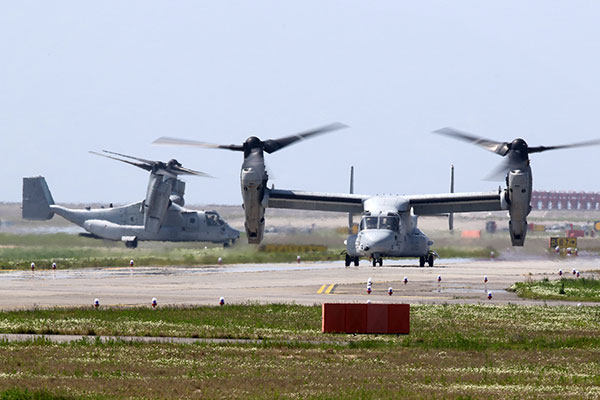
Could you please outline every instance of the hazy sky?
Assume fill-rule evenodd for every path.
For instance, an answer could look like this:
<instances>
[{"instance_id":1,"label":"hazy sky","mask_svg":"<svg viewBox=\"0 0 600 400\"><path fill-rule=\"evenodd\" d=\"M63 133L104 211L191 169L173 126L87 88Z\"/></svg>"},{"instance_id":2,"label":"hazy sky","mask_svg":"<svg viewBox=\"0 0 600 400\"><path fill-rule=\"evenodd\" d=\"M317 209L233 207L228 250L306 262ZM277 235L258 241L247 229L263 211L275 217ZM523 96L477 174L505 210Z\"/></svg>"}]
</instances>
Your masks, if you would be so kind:
<instances>
[{"instance_id":1,"label":"hazy sky","mask_svg":"<svg viewBox=\"0 0 600 400\"><path fill-rule=\"evenodd\" d=\"M266 157L276 187L314 191L347 192L349 165L356 165L356 192L414 194L447 192L450 163L456 164L456 191L488 191L500 184L481 180L500 161L500 157L470 145L432 134L431 130L450 126L498 140L526 139L532 145L552 145L600 137L598 118L600 111L600 1L310 1L3 1L0 6L0 152L2 161L0 201L20 201L22 176L45 175L56 202L131 202L143 199L147 182L147 172L87 153L91 150L111 150L145 158L165 160L176 158L185 166L212 174L219 179L187 178L187 204L240 204L239 173L242 154L215 150L154 146L150 143L159 136L172 136L226 144L239 143L252 134L267 140L335 121L345 122L351 128L304 142ZM534 189L600 191L597 168L600 147L533 154Z\"/></svg>"}]
</instances>

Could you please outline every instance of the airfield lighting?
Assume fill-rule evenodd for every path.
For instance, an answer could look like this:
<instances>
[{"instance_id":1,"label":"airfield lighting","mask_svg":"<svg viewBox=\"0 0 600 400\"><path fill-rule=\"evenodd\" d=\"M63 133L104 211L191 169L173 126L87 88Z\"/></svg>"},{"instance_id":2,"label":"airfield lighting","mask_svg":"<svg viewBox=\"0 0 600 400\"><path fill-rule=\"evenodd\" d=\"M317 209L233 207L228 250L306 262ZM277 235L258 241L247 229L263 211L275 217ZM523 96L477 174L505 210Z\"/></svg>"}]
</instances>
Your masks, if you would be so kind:
<instances>
[{"instance_id":1,"label":"airfield lighting","mask_svg":"<svg viewBox=\"0 0 600 400\"><path fill-rule=\"evenodd\" d=\"M367 301L367 304L371 304L371 300L369 298Z\"/></svg>"},{"instance_id":2,"label":"airfield lighting","mask_svg":"<svg viewBox=\"0 0 600 400\"><path fill-rule=\"evenodd\" d=\"M53 262L52 265L52 269L55 270L56 270L57 266L55 262Z\"/></svg>"},{"instance_id":3,"label":"airfield lighting","mask_svg":"<svg viewBox=\"0 0 600 400\"><path fill-rule=\"evenodd\" d=\"M35 269L35 264L33 261L31 264L31 270L34 271Z\"/></svg>"},{"instance_id":4,"label":"airfield lighting","mask_svg":"<svg viewBox=\"0 0 600 400\"><path fill-rule=\"evenodd\" d=\"M572 270L572 274L575 275L577 271L575 271L577 270L573 268Z\"/></svg>"},{"instance_id":5,"label":"airfield lighting","mask_svg":"<svg viewBox=\"0 0 600 400\"><path fill-rule=\"evenodd\" d=\"M574 248L574 255L577 256L578 254L578 248Z\"/></svg>"},{"instance_id":6,"label":"airfield lighting","mask_svg":"<svg viewBox=\"0 0 600 400\"><path fill-rule=\"evenodd\" d=\"M135 260L131 259L129 264L131 268L132 267L134 266L134 261Z\"/></svg>"},{"instance_id":7,"label":"airfield lighting","mask_svg":"<svg viewBox=\"0 0 600 400\"><path fill-rule=\"evenodd\" d=\"M223 262L222 257L219 257L217 261L218 265L222 265Z\"/></svg>"},{"instance_id":8,"label":"airfield lighting","mask_svg":"<svg viewBox=\"0 0 600 400\"><path fill-rule=\"evenodd\" d=\"M581 307L582 305L582 303L578 303L577 306L577 307Z\"/></svg>"},{"instance_id":9,"label":"airfield lighting","mask_svg":"<svg viewBox=\"0 0 600 400\"><path fill-rule=\"evenodd\" d=\"M223 306L225 304L225 300L224 297L220 297L219 304L221 306Z\"/></svg>"},{"instance_id":10,"label":"airfield lighting","mask_svg":"<svg viewBox=\"0 0 600 400\"><path fill-rule=\"evenodd\" d=\"M560 254L560 247L558 246L556 246L555 249L554 248L556 254Z\"/></svg>"},{"instance_id":11,"label":"airfield lighting","mask_svg":"<svg viewBox=\"0 0 600 400\"><path fill-rule=\"evenodd\" d=\"M367 294L371 294L372 289L371 286L372 285L367 285Z\"/></svg>"},{"instance_id":12,"label":"airfield lighting","mask_svg":"<svg viewBox=\"0 0 600 400\"><path fill-rule=\"evenodd\" d=\"M484 276L484 283L487 283L488 281L488 277L486 276L488 275Z\"/></svg>"},{"instance_id":13,"label":"airfield lighting","mask_svg":"<svg viewBox=\"0 0 600 400\"><path fill-rule=\"evenodd\" d=\"M98 309L99 305L100 305L99 300L97 297L96 299L94 299L93 305L95 309Z\"/></svg>"},{"instance_id":14,"label":"airfield lighting","mask_svg":"<svg viewBox=\"0 0 600 400\"><path fill-rule=\"evenodd\" d=\"M370 276L367 281L368 284L371 284L372 283L372 279Z\"/></svg>"},{"instance_id":15,"label":"airfield lighting","mask_svg":"<svg viewBox=\"0 0 600 400\"><path fill-rule=\"evenodd\" d=\"M572 254L572 249L571 247L567 247L566 252L567 256L571 256Z\"/></svg>"},{"instance_id":16,"label":"airfield lighting","mask_svg":"<svg viewBox=\"0 0 600 400\"><path fill-rule=\"evenodd\" d=\"M391 296L392 296L393 292L393 291L392 287L389 287L388 290L388 295Z\"/></svg>"},{"instance_id":17,"label":"airfield lighting","mask_svg":"<svg viewBox=\"0 0 600 400\"><path fill-rule=\"evenodd\" d=\"M561 270L560 268L558 272L559 276L562 276L563 274L562 268Z\"/></svg>"},{"instance_id":18,"label":"airfield lighting","mask_svg":"<svg viewBox=\"0 0 600 400\"><path fill-rule=\"evenodd\" d=\"M440 282L441 282L442 278L441 275L438 275L437 277L437 281Z\"/></svg>"},{"instance_id":19,"label":"airfield lighting","mask_svg":"<svg viewBox=\"0 0 600 400\"><path fill-rule=\"evenodd\" d=\"M579 278L580 276L580 275L579 271L576 271L576 277Z\"/></svg>"},{"instance_id":20,"label":"airfield lighting","mask_svg":"<svg viewBox=\"0 0 600 400\"><path fill-rule=\"evenodd\" d=\"M494 251L490 251L490 259L492 259L492 261L495 257L495 253Z\"/></svg>"},{"instance_id":21,"label":"airfield lighting","mask_svg":"<svg viewBox=\"0 0 600 400\"><path fill-rule=\"evenodd\" d=\"M492 293L490 290L487 294L488 301L489 300L493 299L492 298Z\"/></svg>"},{"instance_id":22,"label":"airfield lighting","mask_svg":"<svg viewBox=\"0 0 600 400\"><path fill-rule=\"evenodd\" d=\"M405 276L403 279L404 284L406 285L408 282L408 278Z\"/></svg>"},{"instance_id":23,"label":"airfield lighting","mask_svg":"<svg viewBox=\"0 0 600 400\"><path fill-rule=\"evenodd\" d=\"M157 304L157 300L156 298L152 298L151 304L152 308L156 308Z\"/></svg>"},{"instance_id":24,"label":"airfield lighting","mask_svg":"<svg viewBox=\"0 0 600 400\"><path fill-rule=\"evenodd\" d=\"M301 261L301 257L299 254L296 258L297 263L299 264Z\"/></svg>"}]
</instances>

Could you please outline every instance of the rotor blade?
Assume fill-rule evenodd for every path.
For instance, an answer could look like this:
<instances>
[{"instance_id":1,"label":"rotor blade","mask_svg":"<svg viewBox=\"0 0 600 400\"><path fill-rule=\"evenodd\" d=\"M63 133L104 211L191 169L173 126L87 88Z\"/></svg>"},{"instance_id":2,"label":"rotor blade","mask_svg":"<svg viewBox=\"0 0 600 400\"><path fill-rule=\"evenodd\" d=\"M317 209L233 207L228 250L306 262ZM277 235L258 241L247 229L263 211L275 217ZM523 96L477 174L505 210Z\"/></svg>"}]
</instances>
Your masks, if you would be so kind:
<instances>
[{"instance_id":1,"label":"rotor blade","mask_svg":"<svg viewBox=\"0 0 600 400\"><path fill-rule=\"evenodd\" d=\"M570 144L561 145L553 146L545 146L529 147L529 153L536 153L543 152L549 150L563 149L567 148L582 147L589 146L600 145L600 140L590 140L592 141L587 141Z\"/></svg>"},{"instance_id":2,"label":"rotor blade","mask_svg":"<svg viewBox=\"0 0 600 400\"><path fill-rule=\"evenodd\" d=\"M434 131L434 133L452 137L469 142L478 146L482 147L487 150L503 156L507 154L510 148L508 142L499 142L492 140L480 137L461 131L448 127L447 127Z\"/></svg>"},{"instance_id":3,"label":"rotor blade","mask_svg":"<svg viewBox=\"0 0 600 400\"><path fill-rule=\"evenodd\" d=\"M153 142L153 144L166 145L188 146L193 147L215 148L222 149L226 149L234 151L243 151L243 147L240 145L220 145L216 144L197 141L193 140L176 138L170 137L160 137Z\"/></svg>"},{"instance_id":4,"label":"rotor blade","mask_svg":"<svg viewBox=\"0 0 600 400\"><path fill-rule=\"evenodd\" d=\"M103 157L126 163L143 169L147 171L151 171L152 170L152 166L144 163L137 163L130 161L121 159L103 154L91 151L89 151L89 153Z\"/></svg>"},{"instance_id":5,"label":"rotor blade","mask_svg":"<svg viewBox=\"0 0 600 400\"><path fill-rule=\"evenodd\" d=\"M214 177L206 173L199 171L194 170L179 166L174 166L167 169L174 172L179 175L191 175L204 177L209 178L214 178Z\"/></svg>"},{"instance_id":6,"label":"rotor blade","mask_svg":"<svg viewBox=\"0 0 600 400\"><path fill-rule=\"evenodd\" d=\"M487 175L483 180L492 181L504 181L508 172L512 170L517 170L526 168L529 162L528 160L521 160L517 158L513 158L509 156L503 159L500 164Z\"/></svg>"},{"instance_id":7,"label":"rotor blade","mask_svg":"<svg viewBox=\"0 0 600 400\"><path fill-rule=\"evenodd\" d=\"M101 150L105 153L116 155L127 158L132 159L145 163L152 165L156 163L157 163L157 161L149 160L131 156L123 154L105 150Z\"/></svg>"},{"instance_id":8,"label":"rotor blade","mask_svg":"<svg viewBox=\"0 0 600 400\"><path fill-rule=\"evenodd\" d=\"M264 151L270 154L285 147L298 141L306 139L310 137L345 128L349 126L339 122L335 122L328 125L316 128L285 137L277 139L273 139L264 141Z\"/></svg>"},{"instance_id":9,"label":"rotor blade","mask_svg":"<svg viewBox=\"0 0 600 400\"><path fill-rule=\"evenodd\" d=\"M485 176L484 180L489 181L504 181L508 172L512 168L510 168L508 159L503 159L500 164L499 164L489 173Z\"/></svg>"}]
</instances>

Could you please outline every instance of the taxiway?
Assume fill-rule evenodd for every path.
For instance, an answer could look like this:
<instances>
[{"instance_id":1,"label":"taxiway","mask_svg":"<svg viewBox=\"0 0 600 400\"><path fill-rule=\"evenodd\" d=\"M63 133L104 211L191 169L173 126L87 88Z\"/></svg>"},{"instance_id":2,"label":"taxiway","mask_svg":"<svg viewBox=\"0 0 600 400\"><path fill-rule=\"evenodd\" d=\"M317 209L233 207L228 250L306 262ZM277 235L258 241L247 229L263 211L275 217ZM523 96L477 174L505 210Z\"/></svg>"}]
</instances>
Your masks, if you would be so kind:
<instances>
[{"instance_id":1,"label":"taxiway","mask_svg":"<svg viewBox=\"0 0 600 400\"><path fill-rule=\"evenodd\" d=\"M95 298L99 299L102 306L133 305L149 305L152 298L156 297L160 305L181 305L216 304L222 295L228 304L242 302L316 304L327 302L400 302L413 304L426 303L503 303L540 304L539 301L520 299L513 293L505 290L515 282L541 278L558 279L557 270L562 269L568 276L574 268L586 276L600 270L600 260L590 257L578 257L571 259L552 260L528 259L513 261L475 260L437 260L437 266L421 268L404 261L388 261L384 267L370 267L363 261L361 266L344 268L342 261L330 262L274 264L251 264L187 267L123 267L62 270L10 271L0 273L0 308L5 309L64 306L90 306ZM368 277L372 279L372 293L367 295L366 284ZM493 292L492 300L487 299L487 291ZM394 288L392 297L387 292L389 287ZM402 281L405 276L409 279L406 286ZM546 304L561 304L547 300ZM484 284L484 276L488 276L488 282ZM441 282L436 281L439 274Z\"/></svg>"}]
</instances>

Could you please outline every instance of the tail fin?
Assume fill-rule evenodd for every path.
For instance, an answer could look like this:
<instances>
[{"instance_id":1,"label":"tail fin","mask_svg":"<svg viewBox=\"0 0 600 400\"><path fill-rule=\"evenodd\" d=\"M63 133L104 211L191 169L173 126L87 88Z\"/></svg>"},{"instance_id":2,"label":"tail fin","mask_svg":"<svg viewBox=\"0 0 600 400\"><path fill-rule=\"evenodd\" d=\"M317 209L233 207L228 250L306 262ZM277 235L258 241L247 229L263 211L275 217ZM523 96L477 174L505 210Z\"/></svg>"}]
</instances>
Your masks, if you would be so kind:
<instances>
[{"instance_id":1,"label":"tail fin","mask_svg":"<svg viewBox=\"0 0 600 400\"><path fill-rule=\"evenodd\" d=\"M47 220L52 218L54 214L49 206L55 204L44 177L38 177L23 178L22 216L24 219L37 220Z\"/></svg>"},{"instance_id":2,"label":"tail fin","mask_svg":"<svg viewBox=\"0 0 600 400\"><path fill-rule=\"evenodd\" d=\"M454 193L454 165L451 165L451 169L450 188L450 193ZM449 230L453 232L454 222L454 214L450 212L448 216Z\"/></svg>"},{"instance_id":3,"label":"tail fin","mask_svg":"<svg viewBox=\"0 0 600 400\"><path fill-rule=\"evenodd\" d=\"M356 233L355 231L354 233L353 215L350 211L348 214L348 233L351 234ZM350 173L350 184L349 193L352 194L354 193L354 168L355 167L351 166Z\"/></svg>"}]
</instances>

